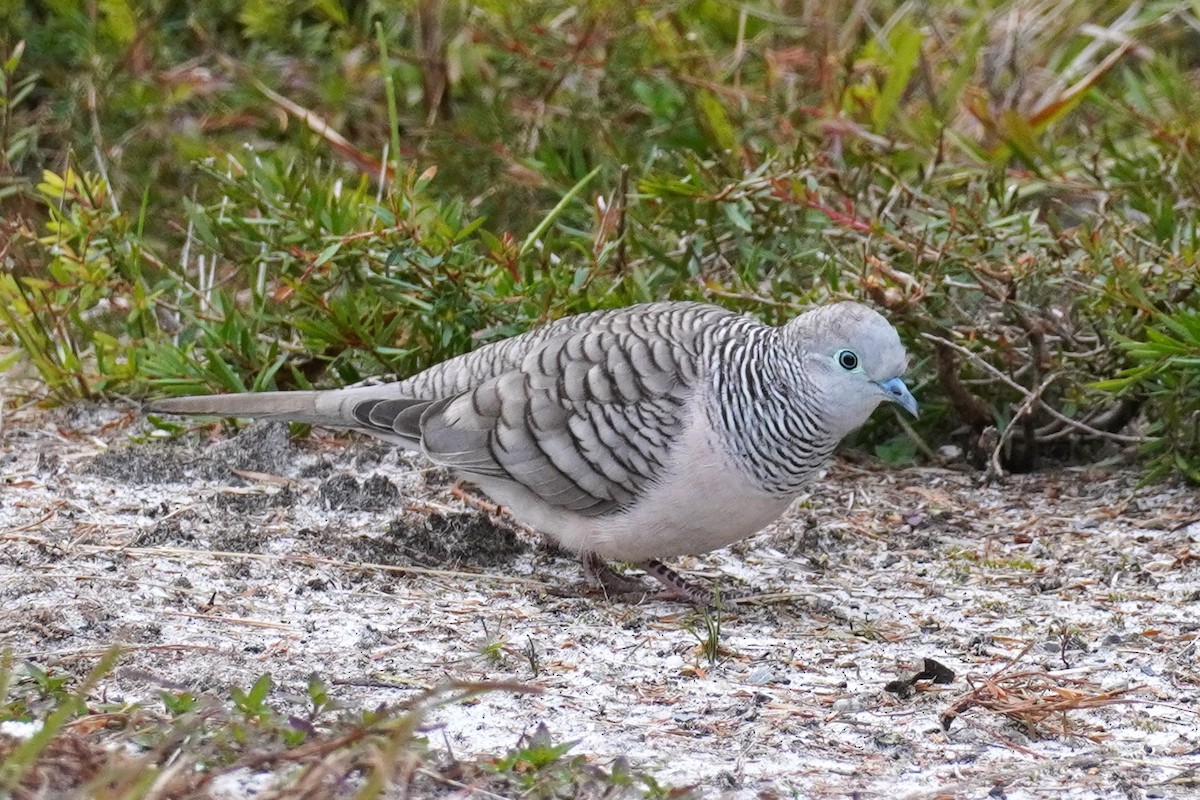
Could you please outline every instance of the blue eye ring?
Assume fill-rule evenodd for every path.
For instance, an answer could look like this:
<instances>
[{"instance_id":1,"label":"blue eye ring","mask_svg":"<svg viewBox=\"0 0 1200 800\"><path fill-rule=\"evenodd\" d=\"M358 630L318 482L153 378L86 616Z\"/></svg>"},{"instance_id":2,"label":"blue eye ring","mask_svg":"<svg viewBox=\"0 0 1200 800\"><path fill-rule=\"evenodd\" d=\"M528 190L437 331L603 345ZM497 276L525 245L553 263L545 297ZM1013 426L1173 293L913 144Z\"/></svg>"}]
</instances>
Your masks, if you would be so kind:
<instances>
[{"instance_id":1,"label":"blue eye ring","mask_svg":"<svg viewBox=\"0 0 1200 800\"><path fill-rule=\"evenodd\" d=\"M840 367L848 371L853 371L859 367L859 357L854 351L847 349L843 349L836 354L835 358Z\"/></svg>"}]
</instances>

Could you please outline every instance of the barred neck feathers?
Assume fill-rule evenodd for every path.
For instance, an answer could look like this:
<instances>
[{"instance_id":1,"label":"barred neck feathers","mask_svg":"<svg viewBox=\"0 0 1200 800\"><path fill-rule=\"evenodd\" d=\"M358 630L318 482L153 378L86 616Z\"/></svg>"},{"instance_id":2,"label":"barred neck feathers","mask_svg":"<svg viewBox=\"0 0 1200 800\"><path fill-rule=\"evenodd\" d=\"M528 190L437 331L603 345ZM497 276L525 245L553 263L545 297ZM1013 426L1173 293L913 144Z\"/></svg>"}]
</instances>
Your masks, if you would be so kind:
<instances>
[{"instance_id":1,"label":"barred neck feathers","mask_svg":"<svg viewBox=\"0 0 1200 800\"><path fill-rule=\"evenodd\" d=\"M795 495L811 476L825 464L841 438L826 420L823 392L806 372L804 353L790 351L782 331L743 316L730 320L712 346L710 363L711 391L707 405L708 415L725 448L742 470L768 493L783 495Z\"/></svg>"}]
</instances>

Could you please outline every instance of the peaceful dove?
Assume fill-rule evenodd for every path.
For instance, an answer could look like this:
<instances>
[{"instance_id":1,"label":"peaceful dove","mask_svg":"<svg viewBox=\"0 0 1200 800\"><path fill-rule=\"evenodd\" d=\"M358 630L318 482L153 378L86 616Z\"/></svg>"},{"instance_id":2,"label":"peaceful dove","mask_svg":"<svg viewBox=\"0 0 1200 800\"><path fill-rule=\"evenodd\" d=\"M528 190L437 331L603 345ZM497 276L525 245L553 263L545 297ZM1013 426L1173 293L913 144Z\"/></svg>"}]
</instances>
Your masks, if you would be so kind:
<instances>
[{"instance_id":1,"label":"peaceful dove","mask_svg":"<svg viewBox=\"0 0 1200 800\"><path fill-rule=\"evenodd\" d=\"M147 407L152 412L280 419L362 431L420 453L475 484L513 516L581 556L588 581L613 591L630 589L630 581L608 568L607 559L639 564L676 594L697 603L712 603L714 594L691 584L657 559L714 550L753 534L781 515L806 484L827 462L838 443L886 400L917 415L917 403L901 377L908 358L895 329L877 312L851 301L811 309L778 328L713 305L690 302L658 302L570 316L437 364L405 380L330 390L162 398Z\"/></svg>"}]
</instances>

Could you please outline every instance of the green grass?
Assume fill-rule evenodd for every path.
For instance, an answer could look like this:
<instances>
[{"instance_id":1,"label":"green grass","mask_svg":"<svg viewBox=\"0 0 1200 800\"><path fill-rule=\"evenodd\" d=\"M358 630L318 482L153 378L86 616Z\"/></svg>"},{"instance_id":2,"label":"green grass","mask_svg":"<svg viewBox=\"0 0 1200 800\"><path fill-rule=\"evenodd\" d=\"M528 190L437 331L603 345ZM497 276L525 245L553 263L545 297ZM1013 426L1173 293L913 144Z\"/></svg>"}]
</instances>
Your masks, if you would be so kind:
<instances>
[{"instance_id":1,"label":"green grass","mask_svg":"<svg viewBox=\"0 0 1200 800\"><path fill-rule=\"evenodd\" d=\"M846 296L874 301L900 326L911 348L924 416L912 427L883 414L863 435L885 459L905 462L953 439L982 463L1023 470L1051 460L1089 460L1140 443L1155 475L1172 470L1200 478L1196 267L1200 157L1193 97L1200 50L1195 9L1175 2L931 3L866 2L852 12L812 1L785 15L769 2L419 3L425 14L352 2L208 4L196 9L120 0L89 7L14 8L0 14L0 201L5 205L0 298L0 367L27 369L46 403L109 396L339 385L381 372L405 373L560 315L659 298L710 299L778 322L806 304ZM1183 349L1155 350L1158 333L1179 338Z\"/></svg>"}]
</instances>

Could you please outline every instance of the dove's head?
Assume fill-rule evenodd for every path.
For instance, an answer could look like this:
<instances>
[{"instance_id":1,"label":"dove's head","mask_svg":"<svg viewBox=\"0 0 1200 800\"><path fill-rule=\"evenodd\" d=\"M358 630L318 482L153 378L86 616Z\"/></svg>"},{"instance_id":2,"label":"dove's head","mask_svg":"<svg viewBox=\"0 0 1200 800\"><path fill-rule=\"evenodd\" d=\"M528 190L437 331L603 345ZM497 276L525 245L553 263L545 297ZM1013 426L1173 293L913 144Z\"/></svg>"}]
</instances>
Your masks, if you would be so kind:
<instances>
[{"instance_id":1,"label":"dove's head","mask_svg":"<svg viewBox=\"0 0 1200 800\"><path fill-rule=\"evenodd\" d=\"M836 435L843 436L861 425L881 402L895 403L916 417L918 410L917 402L901 377L907 365L907 354L895 328L878 312L856 302L839 302L808 311L785 325L782 331L790 347L803 352L804 378L820 397L825 421Z\"/></svg>"}]
</instances>

